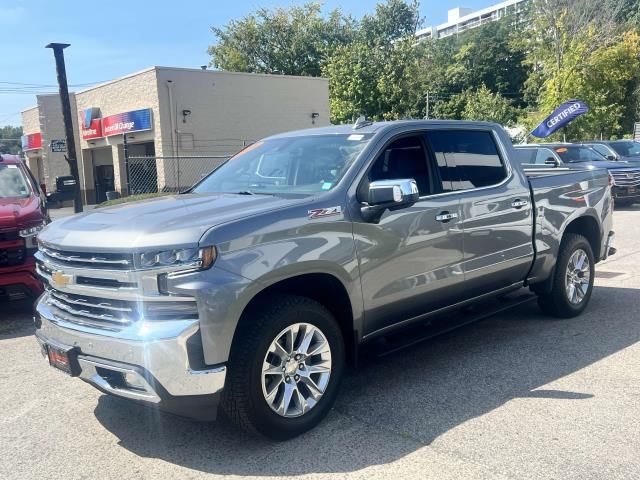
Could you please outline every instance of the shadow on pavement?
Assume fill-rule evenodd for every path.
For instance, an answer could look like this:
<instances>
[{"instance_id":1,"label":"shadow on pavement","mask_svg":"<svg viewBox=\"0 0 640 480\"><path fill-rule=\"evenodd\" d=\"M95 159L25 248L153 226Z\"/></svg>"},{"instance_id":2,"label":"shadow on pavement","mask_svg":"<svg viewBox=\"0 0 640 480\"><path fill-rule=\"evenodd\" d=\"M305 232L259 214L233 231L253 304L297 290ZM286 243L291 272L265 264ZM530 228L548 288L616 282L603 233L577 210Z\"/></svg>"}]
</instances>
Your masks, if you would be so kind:
<instances>
[{"instance_id":1,"label":"shadow on pavement","mask_svg":"<svg viewBox=\"0 0 640 480\"><path fill-rule=\"evenodd\" d=\"M356 471L372 465L387 464L411 453L464 422L488 413L512 399L526 397L551 402L587 401L594 396L589 392L567 392L544 387L549 383L580 370L637 342L640 338L640 326L637 302L640 293L637 289L597 287L585 315L571 320L551 320L543 317L535 304L525 305L482 322L469 326L368 364L346 377L335 409L319 427L296 440L283 443L272 443L245 435L222 423L199 423L175 417L112 397L102 396L95 410L96 418L118 438L121 446L139 456L159 459L200 471L221 474L272 476L288 476L315 473ZM611 315L611 303L616 305L617 316Z\"/></svg>"},{"instance_id":2,"label":"shadow on pavement","mask_svg":"<svg viewBox=\"0 0 640 480\"><path fill-rule=\"evenodd\" d=\"M33 315L33 300L24 300L26 301L6 302L0 302L0 340L33 335L35 329L34 324L32 319Z\"/></svg>"}]
</instances>

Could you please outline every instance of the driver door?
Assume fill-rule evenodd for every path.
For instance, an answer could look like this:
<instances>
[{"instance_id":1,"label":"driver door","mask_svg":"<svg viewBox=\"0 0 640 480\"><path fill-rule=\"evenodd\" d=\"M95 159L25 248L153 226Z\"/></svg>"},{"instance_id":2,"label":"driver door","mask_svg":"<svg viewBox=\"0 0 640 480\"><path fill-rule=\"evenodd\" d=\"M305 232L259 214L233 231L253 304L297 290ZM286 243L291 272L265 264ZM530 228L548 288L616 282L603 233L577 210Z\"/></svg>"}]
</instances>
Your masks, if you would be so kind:
<instances>
[{"instance_id":1,"label":"driver door","mask_svg":"<svg viewBox=\"0 0 640 480\"><path fill-rule=\"evenodd\" d=\"M381 149L358 189L358 200L363 204L367 199L369 182L381 180L415 179L421 196L415 204L396 210L386 210L376 224L356 218L354 222L354 235L359 262L365 313L364 336L459 301L463 296L463 272L461 266L463 259L463 234L458 223L461 214L459 199L448 179L448 169L445 163L438 165L428 152L422 133L394 139Z\"/></svg>"}]
</instances>

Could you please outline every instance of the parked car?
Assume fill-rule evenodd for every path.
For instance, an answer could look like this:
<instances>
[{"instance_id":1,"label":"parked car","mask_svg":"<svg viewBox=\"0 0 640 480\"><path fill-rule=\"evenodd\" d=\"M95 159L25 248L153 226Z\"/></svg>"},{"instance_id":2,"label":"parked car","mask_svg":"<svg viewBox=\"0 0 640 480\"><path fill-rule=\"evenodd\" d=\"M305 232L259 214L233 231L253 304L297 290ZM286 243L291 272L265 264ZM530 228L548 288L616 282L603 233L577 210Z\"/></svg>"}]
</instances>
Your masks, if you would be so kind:
<instances>
[{"instance_id":1,"label":"parked car","mask_svg":"<svg viewBox=\"0 0 640 480\"><path fill-rule=\"evenodd\" d=\"M633 163L640 163L640 143L629 140L616 140L614 141L602 141L584 142L584 144L590 146L599 153L609 160L616 161L625 161Z\"/></svg>"},{"instance_id":2,"label":"parked car","mask_svg":"<svg viewBox=\"0 0 640 480\"><path fill-rule=\"evenodd\" d=\"M48 218L45 206L45 198L38 184L22 160L17 156L1 154L0 159L0 301L19 300L39 295L42 291L42 284L36 274L34 255L37 249L36 236L46 223Z\"/></svg>"},{"instance_id":3,"label":"parked car","mask_svg":"<svg viewBox=\"0 0 640 480\"><path fill-rule=\"evenodd\" d=\"M37 304L36 335L49 364L108 393L189 415L216 415L218 403L238 426L282 441L314 427L328 412L336 398L346 362L373 340L394 335L402 328L437 320L451 329L452 312L528 287L539 296L540 307L549 315L567 318L583 313L592 295L595 264L614 252L611 191L606 170L587 170L527 178L518 164L509 138L500 126L483 122L401 121L318 128L272 136L247 147L184 194L90 211L52 223L39 235L38 271L48 288Z\"/></svg>"},{"instance_id":4,"label":"parked car","mask_svg":"<svg viewBox=\"0 0 640 480\"><path fill-rule=\"evenodd\" d=\"M588 144L537 144L535 145L520 145L516 146L522 166L526 168L537 168L542 165L554 168L566 168L572 170L589 170L601 168L605 168L611 173L614 184L613 195L617 206L628 206L634 203L640 202L640 166L626 161L612 161L604 157Z\"/></svg>"}]
</instances>

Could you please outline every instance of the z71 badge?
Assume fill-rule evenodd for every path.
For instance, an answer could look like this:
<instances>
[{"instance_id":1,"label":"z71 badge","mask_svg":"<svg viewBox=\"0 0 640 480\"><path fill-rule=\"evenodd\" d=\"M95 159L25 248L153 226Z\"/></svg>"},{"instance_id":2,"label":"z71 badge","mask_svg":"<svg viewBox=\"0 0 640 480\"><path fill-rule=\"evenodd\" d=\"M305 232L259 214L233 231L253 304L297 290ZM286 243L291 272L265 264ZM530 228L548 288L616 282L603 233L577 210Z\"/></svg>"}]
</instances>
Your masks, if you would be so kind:
<instances>
[{"instance_id":1,"label":"z71 badge","mask_svg":"<svg viewBox=\"0 0 640 480\"><path fill-rule=\"evenodd\" d=\"M340 215L342 213L341 206L336 206L332 207L313 209L308 211L308 217L310 220L322 218L330 216Z\"/></svg>"}]
</instances>

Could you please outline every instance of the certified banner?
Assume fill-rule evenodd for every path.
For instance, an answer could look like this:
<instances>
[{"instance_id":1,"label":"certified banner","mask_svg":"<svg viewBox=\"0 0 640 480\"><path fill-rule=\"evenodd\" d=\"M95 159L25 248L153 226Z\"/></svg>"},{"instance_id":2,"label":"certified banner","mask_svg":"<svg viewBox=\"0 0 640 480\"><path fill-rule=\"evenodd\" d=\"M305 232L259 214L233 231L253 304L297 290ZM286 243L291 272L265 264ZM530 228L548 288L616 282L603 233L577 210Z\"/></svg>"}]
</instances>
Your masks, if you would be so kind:
<instances>
[{"instance_id":1,"label":"certified banner","mask_svg":"<svg viewBox=\"0 0 640 480\"><path fill-rule=\"evenodd\" d=\"M538 125L530 134L539 138L544 138L549 136L559 129L565 126L579 116L589 111L588 105L584 102L580 100L573 99L564 103Z\"/></svg>"}]
</instances>

